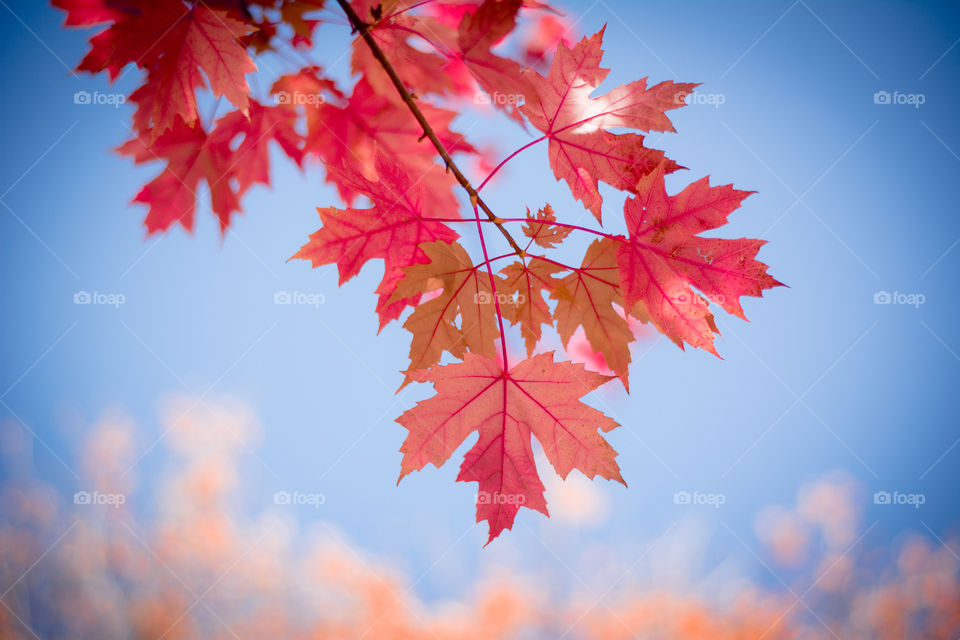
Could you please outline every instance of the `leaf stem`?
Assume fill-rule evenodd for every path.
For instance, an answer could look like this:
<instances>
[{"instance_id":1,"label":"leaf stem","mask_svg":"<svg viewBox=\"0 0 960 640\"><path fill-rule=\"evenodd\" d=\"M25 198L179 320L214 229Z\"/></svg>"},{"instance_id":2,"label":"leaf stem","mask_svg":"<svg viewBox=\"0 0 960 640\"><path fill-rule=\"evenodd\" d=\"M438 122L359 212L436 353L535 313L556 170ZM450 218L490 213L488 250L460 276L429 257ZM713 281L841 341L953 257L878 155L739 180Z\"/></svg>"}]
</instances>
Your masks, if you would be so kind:
<instances>
[{"instance_id":1,"label":"leaf stem","mask_svg":"<svg viewBox=\"0 0 960 640\"><path fill-rule=\"evenodd\" d=\"M512 153L505 159L499 163L481 183L477 189L478 193L496 173L508 162L523 151L547 138L547 136L543 136L524 145Z\"/></svg>"},{"instance_id":2,"label":"leaf stem","mask_svg":"<svg viewBox=\"0 0 960 640\"><path fill-rule=\"evenodd\" d=\"M485 263L489 264L495 261L514 256L517 255L513 252L508 253L500 255L487 259ZM481 222L486 222L485 220Z\"/></svg>"},{"instance_id":3,"label":"leaf stem","mask_svg":"<svg viewBox=\"0 0 960 640\"><path fill-rule=\"evenodd\" d=\"M496 314L499 326L503 367L505 373L509 370L506 340L501 309L495 280L490 259L487 252L482 226L476 199L472 199L472 203L482 251L490 282L491 292L495 306Z\"/></svg>"}]
</instances>

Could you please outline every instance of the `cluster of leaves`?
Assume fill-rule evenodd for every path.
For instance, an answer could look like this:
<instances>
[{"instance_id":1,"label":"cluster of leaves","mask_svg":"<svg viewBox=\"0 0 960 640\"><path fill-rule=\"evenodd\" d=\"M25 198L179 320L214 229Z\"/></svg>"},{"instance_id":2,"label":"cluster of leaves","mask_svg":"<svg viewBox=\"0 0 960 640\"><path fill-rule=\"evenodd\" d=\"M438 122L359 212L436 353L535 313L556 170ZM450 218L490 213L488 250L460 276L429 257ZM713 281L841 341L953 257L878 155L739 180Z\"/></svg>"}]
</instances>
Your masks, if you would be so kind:
<instances>
[{"instance_id":1,"label":"cluster of leaves","mask_svg":"<svg viewBox=\"0 0 960 640\"><path fill-rule=\"evenodd\" d=\"M315 157L348 206L319 208L322 226L294 256L319 265L336 264L342 285L374 259L385 263L376 309L381 329L412 308L403 325L413 335L405 382L432 382L437 393L397 419L409 432L403 445L402 476L431 463L440 467L474 431L479 437L462 462L458 480L479 482L477 519L488 521L490 540L512 525L521 505L548 514L532 448L532 435L562 478L572 470L623 482L614 451L601 434L619 425L580 399L616 377L628 388L632 320L649 323L681 347L687 344L715 353L713 304L743 319L741 296L758 296L778 283L756 259L762 240L707 238L700 234L722 226L749 193L699 179L672 196L666 191L665 176L681 167L645 142L644 133L674 131L666 112L682 105L695 84L638 80L600 94L598 90L610 70L601 67L603 30L572 45L562 17L544 2L529 0L337 0L340 13L320 0L213 0L187 4L179 0L55 0L71 26L105 25L78 69L116 77L131 63L145 70L144 82L134 93L133 139L119 149L139 162L162 160L165 169L134 198L150 207L145 221L149 233L165 231L177 222L191 230L201 180L209 187L212 209L225 232L245 192L255 183L269 183L269 142L274 141L298 166ZM626 236L562 222L549 204L519 217L499 217L485 204L480 191L520 151L545 143L552 171L602 226L604 210L600 183L629 194L623 209ZM477 148L451 127L465 101L488 103L524 128L541 134L496 165L475 188L453 157L483 159ZM339 85L307 58L317 27L345 15L356 34L351 50L352 88ZM272 105L254 100L244 77L257 69L251 56L294 51L305 58L306 65L272 83ZM592 349L601 354L615 376L602 375L539 350L544 330L553 328L565 346L581 327ZM553 251L573 232L595 235L579 267L555 259ZM198 115L197 90L228 99L235 109L207 124ZM456 223L476 229L483 257L472 257L459 242ZM511 363L504 323L518 327L527 357ZM484 228L502 234L512 251L491 258ZM370 206L352 206L362 196ZM441 364L446 354L460 362Z\"/></svg>"}]
</instances>

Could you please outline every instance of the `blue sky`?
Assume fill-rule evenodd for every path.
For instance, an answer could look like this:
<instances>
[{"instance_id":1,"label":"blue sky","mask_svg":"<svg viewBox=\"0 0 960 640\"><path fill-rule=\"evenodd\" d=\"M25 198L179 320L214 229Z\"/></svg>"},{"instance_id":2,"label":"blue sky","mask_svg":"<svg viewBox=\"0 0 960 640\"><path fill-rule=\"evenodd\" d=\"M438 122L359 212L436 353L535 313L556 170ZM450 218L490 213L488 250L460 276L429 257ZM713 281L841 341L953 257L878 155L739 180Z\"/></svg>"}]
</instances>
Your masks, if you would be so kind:
<instances>
[{"instance_id":1,"label":"blue sky","mask_svg":"<svg viewBox=\"0 0 960 640\"><path fill-rule=\"evenodd\" d=\"M753 515L765 504L791 501L799 486L831 470L844 469L860 481L871 540L883 544L911 530L945 535L957 521L957 398L960 343L956 330L960 226L954 188L960 175L959 7L947 2L563 2L581 35L606 26L604 66L612 68L605 89L641 77L702 82L700 101L672 115L677 131L654 142L689 170L668 179L672 191L708 173L713 182L755 191L721 235L766 238L760 257L786 285L744 305L750 323L721 317L720 360L701 351L682 352L665 338L636 345L630 396L610 385L590 400L624 425L609 435L629 486L598 485L611 513L600 526L585 527L522 511L515 530L480 553L486 532L473 522L473 486L454 482L457 464L414 474L396 488L403 429L392 420L430 389L413 387L396 396L409 338L396 323L377 336L372 294L380 275L374 266L339 290L334 269L287 261L319 223L315 208L338 202L316 166L302 173L276 155L272 189L255 188L225 239L205 204L199 205L197 231L145 238L142 209L127 203L158 167L137 167L109 151L127 138L131 106L75 105L75 91L130 92L140 79L133 70L110 89L103 78L70 73L85 51L87 33L62 30L62 14L40 3L6 0L0 11L4 46L3 155L0 159L0 294L5 303L0 359L0 420L22 420L35 435L34 462L40 474L69 495L77 486L72 460L90 425L107 408L120 407L142 425L137 473L149 485L164 456L157 410L161 399L176 392L207 401L224 395L243 398L260 418L264 431L246 460L244 508L262 510L276 490L317 491L328 497L322 509L297 512L305 526L318 517L333 523L364 548L422 571L433 565L438 548L452 548L439 570L421 583L425 593L455 586L489 563L505 560L557 566L575 549L604 544L629 554L685 517L701 518L715 534L709 556L715 560L745 552L738 537L752 538ZM550 175L544 147L528 150L489 191L493 210L518 212L549 200L564 220L587 222L586 213ZM507 154L530 136L507 121L468 115L458 125ZM316 52L337 78L347 76L346 28L330 25ZM681 490L722 493L727 500L719 510L674 505L672 495ZM883 490L925 494L922 509L874 504L871 494ZM78 291L123 294L122 306L73 304ZM276 291L322 294L321 306L273 304ZM877 292L923 296L923 304L875 304ZM607 192L607 211L618 210L624 196Z\"/></svg>"}]
</instances>

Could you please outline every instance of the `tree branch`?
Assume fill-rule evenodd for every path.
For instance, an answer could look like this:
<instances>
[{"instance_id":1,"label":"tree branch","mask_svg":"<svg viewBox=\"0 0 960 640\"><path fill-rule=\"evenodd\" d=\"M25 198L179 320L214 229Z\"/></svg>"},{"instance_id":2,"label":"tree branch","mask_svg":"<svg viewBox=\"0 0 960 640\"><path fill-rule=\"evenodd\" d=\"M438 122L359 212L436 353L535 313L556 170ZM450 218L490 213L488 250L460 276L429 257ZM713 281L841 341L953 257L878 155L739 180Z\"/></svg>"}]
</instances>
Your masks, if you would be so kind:
<instances>
[{"instance_id":1,"label":"tree branch","mask_svg":"<svg viewBox=\"0 0 960 640\"><path fill-rule=\"evenodd\" d=\"M470 197L471 201L484 211L490 221L494 223L518 256L524 257L525 252L501 223L499 219L480 197L477 191L459 169L419 108L414 99L403 83L392 64L369 32L369 25L361 19L347 0L337 0L352 25L353 31L359 33L366 43L375 57L389 77L403 100L422 128L425 136L429 139L443 160L447 168Z\"/></svg>"}]
</instances>

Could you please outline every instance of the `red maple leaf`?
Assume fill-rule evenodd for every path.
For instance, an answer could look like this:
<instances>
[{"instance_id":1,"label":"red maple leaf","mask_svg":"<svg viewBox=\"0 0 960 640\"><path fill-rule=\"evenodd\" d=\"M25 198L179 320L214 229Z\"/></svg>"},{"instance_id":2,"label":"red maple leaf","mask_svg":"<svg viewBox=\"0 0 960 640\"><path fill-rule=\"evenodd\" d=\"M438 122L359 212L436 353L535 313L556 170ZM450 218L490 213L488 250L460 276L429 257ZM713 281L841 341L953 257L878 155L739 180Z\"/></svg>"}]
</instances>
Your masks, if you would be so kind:
<instances>
[{"instance_id":1,"label":"red maple leaf","mask_svg":"<svg viewBox=\"0 0 960 640\"><path fill-rule=\"evenodd\" d=\"M310 65L301 69L296 73L284 75L278 78L272 86L270 92L276 104L303 117L305 124L305 152L316 153L327 147L335 140L331 128L327 122L331 117L331 110L336 109L331 103L343 102L346 98L338 88L335 82L326 76L322 68ZM342 166L341 162L334 166Z\"/></svg>"},{"instance_id":2,"label":"red maple leaf","mask_svg":"<svg viewBox=\"0 0 960 640\"><path fill-rule=\"evenodd\" d=\"M442 94L463 92L465 87L459 85L457 76L445 71L447 43L454 40L454 31L431 16L414 14L410 10L422 4L421 0L356 0L353 7L362 20L370 21L369 32L380 48L403 72L402 78L405 84L418 94ZM351 64L353 71L362 74L379 95L396 97L393 84L361 37L354 42Z\"/></svg>"},{"instance_id":3,"label":"red maple leaf","mask_svg":"<svg viewBox=\"0 0 960 640\"><path fill-rule=\"evenodd\" d=\"M114 23L90 39L91 49L78 66L78 70L96 74L106 69L111 80L115 80L123 68L130 64L135 64L142 68L149 68L157 63L165 51L165 47L174 45L175 40L167 36L178 36L177 24L187 16L188 10L179 0L160 0L151 3L141 1L111 6L113 16L108 19ZM104 12L97 22L103 22L108 13ZM68 22L75 13L69 8Z\"/></svg>"},{"instance_id":4,"label":"red maple leaf","mask_svg":"<svg viewBox=\"0 0 960 640\"><path fill-rule=\"evenodd\" d=\"M477 520L489 522L489 543L505 529L510 529L521 505L549 516L531 445L531 435L535 436L556 472L564 479L575 468L591 479L598 475L625 484L615 460L617 453L597 430L608 432L619 425L601 412L579 401L581 397L612 378L586 370L581 364L554 361L552 352L526 359L506 371L502 360L466 353L464 362L407 373L416 381L434 383L436 395L415 405L396 420L410 431L401 448L403 456L401 478L431 462L440 468L472 432L479 432L479 439L465 455L457 481L478 481Z\"/></svg>"},{"instance_id":5,"label":"red maple leaf","mask_svg":"<svg viewBox=\"0 0 960 640\"><path fill-rule=\"evenodd\" d=\"M483 0L435 0L424 5L425 10L443 24L456 28L460 23L465 15L472 11L475 11L483 2Z\"/></svg>"},{"instance_id":6,"label":"red maple leaf","mask_svg":"<svg viewBox=\"0 0 960 640\"><path fill-rule=\"evenodd\" d=\"M391 158L416 179L435 170L436 152L429 141L424 139L422 128L405 106L376 93L366 80L362 79L355 85L353 93L342 107L331 104L321 104L316 109L321 120L315 125L322 129L312 136L309 149L319 154L327 166L357 165L368 179L377 180L376 159L379 154ZM476 154L477 150L465 140L464 136L451 130L450 126L457 113L422 103L420 108L425 117L429 118L434 131L449 152ZM328 179L336 184L341 197L351 203L358 192L337 179L339 172L329 172Z\"/></svg>"},{"instance_id":7,"label":"red maple leaf","mask_svg":"<svg viewBox=\"0 0 960 640\"><path fill-rule=\"evenodd\" d=\"M561 283L553 275L565 269L563 265L532 256L528 261L518 260L503 268L499 271L503 276L502 292L506 297L501 309L503 316L513 324L519 324L528 355L532 354L542 335L542 326L553 327L554 317L543 297L543 293L552 294Z\"/></svg>"},{"instance_id":8,"label":"red maple leaf","mask_svg":"<svg viewBox=\"0 0 960 640\"><path fill-rule=\"evenodd\" d=\"M131 14L136 12L136 3L132 0L122 2L107 0L52 0L51 5L68 12L63 26L76 27L84 27L118 21Z\"/></svg>"},{"instance_id":9,"label":"red maple leaf","mask_svg":"<svg viewBox=\"0 0 960 640\"><path fill-rule=\"evenodd\" d=\"M552 53L561 42L570 47L571 43L568 39L573 29L573 25L565 18L548 13L544 13L536 18L528 30L530 36L524 43L524 62L529 66L533 67L541 65L549 59L548 54Z\"/></svg>"},{"instance_id":10,"label":"red maple leaf","mask_svg":"<svg viewBox=\"0 0 960 640\"><path fill-rule=\"evenodd\" d=\"M527 220L522 229L523 233L539 246L544 248L551 249L560 244L572 232L571 228L556 225L556 214L548 202L543 208L539 209L535 215L532 215L528 207L526 213Z\"/></svg>"},{"instance_id":11,"label":"red maple leaf","mask_svg":"<svg viewBox=\"0 0 960 640\"><path fill-rule=\"evenodd\" d=\"M249 118L235 110L218 119L209 135L198 122L191 126L178 119L172 128L154 141L146 133L118 148L119 153L132 156L137 164L159 160L167 162L164 171L140 191L133 200L150 206L145 222L148 234L164 231L177 222L189 231L193 229L198 187L204 180L210 190L212 211L218 218L222 233L228 228L233 213L241 210L240 199L255 183L269 184L269 141L276 141L287 154L299 164L302 157L302 141L294 129L294 118L289 111L275 107L265 107L252 100L249 106Z\"/></svg>"},{"instance_id":12,"label":"red maple leaf","mask_svg":"<svg viewBox=\"0 0 960 640\"><path fill-rule=\"evenodd\" d=\"M515 29L515 16L522 5L522 0L486 0L474 13L465 13L459 25L455 53L456 60L463 63L485 92L492 104L517 120L523 121L518 109L532 89L519 64L514 60L496 55L490 50Z\"/></svg>"},{"instance_id":13,"label":"red maple leaf","mask_svg":"<svg viewBox=\"0 0 960 640\"><path fill-rule=\"evenodd\" d=\"M403 267L429 262L419 244L436 241L454 242L459 236L444 224L429 219L456 216L458 205L448 182L444 188L445 176L438 167L430 180L417 180L385 156L378 155L376 161L377 181L370 180L357 167L329 168L337 173L336 181L371 199L372 207L367 209L343 209L333 208L317 209L324 224L292 258L311 260L313 266L337 263L340 286L356 275L370 259L383 259L385 263L383 280L377 291L379 298L377 308L381 328L398 317L405 307L418 303L419 295L391 301L398 282L403 276Z\"/></svg>"},{"instance_id":14,"label":"red maple leaf","mask_svg":"<svg viewBox=\"0 0 960 640\"><path fill-rule=\"evenodd\" d=\"M306 18L306 14L314 14L323 8L324 0L286 0L281 7L281 14L284 21L292 27L294 34L292 41L293 46L308 49L313 48L313 32L321 20Z\"/></svg>"},{"instance_id":15,"label":"red maple leaf","mask_svg":"<svg viewBox=\"0 0 960 640\"><path fill-rule=\"evenodd\" d=\"M551 295L557 302L555 313L558 333L564 345L568 348L571 339L579 327L583 327L585 335L594 351L600 353L628 390L629 386L628 374L631 357L629 346L635 337L619 308L623 306L618 275L616 258L617 242L607 238L600 238L591 243L586 252L580 267L570 269L570 273L559 281Z\"/></svg>"},{"instance_id":16,"label":"red maple leaf","mask_svg":"<svg viewBox=\"0 0 960 640\"><path fill-rule=\"evenodd\" d=\"M664 157L663 152L645 147L643 136L635 134L613 134L608 129L625 127L645 131L674 131L664 111L682 106L684 98L696 85L667 81L648 88L644 79L622 85L599 97L592 98L591 94L605 79L609 71L600 67L603 30L588 38L583 38L572 50L561 42L546 78L532 70L528 71L533 90L520 111L549 139L549 158L555 177L567 182L573 194L601 221L602 198L598 189L598 181L602 181L618 189L632 191L639 178L665 162L669 171L679 166Z\"/></svg>"},{"instance_id":17,"label":"red maple leaf","mask_svg":"<svg viewBox=\"0 0 960 640\"><path fill-rule=\"evenodd\" d=\"M725 225L729 216L751 192L735 190L729 185L711 187L706 177L691 184L675 196L667 196L664 181L664 169L660 167L637 183L637 197L626 200L624 212L630 237L616 248L620 282L626 308L631 309L640 301L656 327L680 346L686 343L717 353L712 343L716 329L708 304L714 302L730 313L745 319L739 300L742 295L762 297L762 290L783 285L766 272L767 266L754 258L765 241L745 238L735 239L705 238L696 234Z\"/></svg>"},{"instance_id":18,"label":"red maple leaf","mask_svg":"<svg viewBox=\"0 0 960 640\"><path fill-rule=\"evenodd\" d=\"M181 118L190 126L197 121L195 89L207 87L207 81L215 97L224 96L246 116L249 105L249 88L244 77L248 73L256 71L256 67L240 40L254 29L251 25L232 18L228 13L198 5L183 14L182 3L176 2L181 6L180 15L158 41L146 41L141 44L162 55L149 62L147 82L129 97L138 104L138 113L135 120L142 131L151 126L153 139L172 127L177 117ZM127 54L116 60L109 58L105 64L114 66L126 64ZM139 30L125 37L139 41L143 37ZM150 19L150 29L157 29L164 23ZM177 12L169 11L164 14L169 17ZM135 20L136 25L144 20Z\"/></svg>"}]
</instances>

